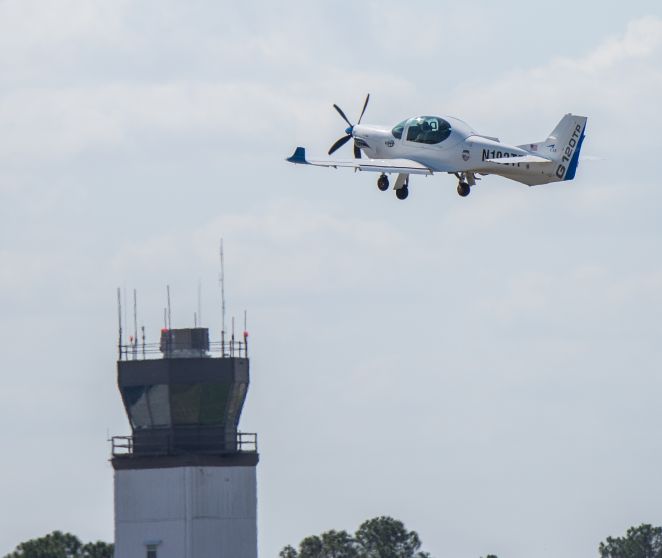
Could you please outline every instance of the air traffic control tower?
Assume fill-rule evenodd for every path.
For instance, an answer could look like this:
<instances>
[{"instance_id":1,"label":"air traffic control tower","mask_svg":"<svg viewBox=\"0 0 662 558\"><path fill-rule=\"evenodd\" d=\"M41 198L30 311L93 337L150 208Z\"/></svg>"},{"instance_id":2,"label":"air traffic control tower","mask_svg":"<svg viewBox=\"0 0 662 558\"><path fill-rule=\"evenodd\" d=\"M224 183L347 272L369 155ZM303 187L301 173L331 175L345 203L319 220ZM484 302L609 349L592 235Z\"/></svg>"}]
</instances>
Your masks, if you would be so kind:
<instances>
[{"instance_id":1,"label":"air traffic control tower","mask_svg":"<svg viewBox=\"0 0 662 558\"><path fill-rule=\"evenodd\" d=\"M132 430L132 436L112 437L112 465L114 470L115 558L257 558L257 514L256 469L258 459L256 434L240 434L238 426L249 383L249 364L246 333L241 341L228 340L210 343L208 328L197 327L189 329L163 329L159 343L149 344L132 339L124 346L120 333L117 382Z\"/></svg>"}]
</instances>

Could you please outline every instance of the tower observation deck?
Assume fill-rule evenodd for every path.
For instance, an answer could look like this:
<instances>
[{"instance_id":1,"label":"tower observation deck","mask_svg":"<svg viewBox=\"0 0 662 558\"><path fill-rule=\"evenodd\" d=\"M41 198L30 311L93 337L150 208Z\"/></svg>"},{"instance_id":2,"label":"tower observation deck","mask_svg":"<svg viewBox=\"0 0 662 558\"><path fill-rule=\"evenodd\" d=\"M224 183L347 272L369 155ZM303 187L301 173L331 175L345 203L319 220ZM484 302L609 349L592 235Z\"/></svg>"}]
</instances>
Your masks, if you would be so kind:
<instances>
[{"instance_id":1,"label":"tower observation deck","mask_svg":"<svg viewBox=\"0 0 662 558\"><path fill-rule=\"evenodd\" d=\"M162 329L159 343L151 344L132 338L128 344L118 344L117 383L131 428L131 436L113 436L111 461L115 474L115 531L116 557L129 558L255 558L257 554L257 514L256 469L259 459L256 434L240 433L238 427L250 380L247 335L240 341L210 342L208 328L197 327L185 329Z\"/></svg>"},{"instance_id":2,"label":"tower observation deck","mask_svg":"<svg viewBox=\"0 0 662 558\"><path fill-rule=\"evenodd\" d=\"M117 373L118 386L132 429L132 436L116 436L112 438L114 468L136 465L136 460L147 457L176 458L195 456L240 457L245 461L257 461L257 435L237 432L239 421L249 385L249 363L246 337L241 341L210 343L208 329L204 328L162 330L159 344L134 343L119 346Z\"/></svg>"}]
</instances>

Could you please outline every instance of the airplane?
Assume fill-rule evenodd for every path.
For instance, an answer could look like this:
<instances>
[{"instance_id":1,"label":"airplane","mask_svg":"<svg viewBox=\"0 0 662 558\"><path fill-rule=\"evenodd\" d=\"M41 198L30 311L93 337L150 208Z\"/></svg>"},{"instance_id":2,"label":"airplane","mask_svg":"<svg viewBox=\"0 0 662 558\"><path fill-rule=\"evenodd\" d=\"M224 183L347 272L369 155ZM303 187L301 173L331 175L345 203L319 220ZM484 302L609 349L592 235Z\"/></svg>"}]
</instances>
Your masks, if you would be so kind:
<instances>
[{"instance_id":1,"label":"airplane","mask_svg":"<svg viewBox=\"0 0 662 558\"><path fill-rule=\"evenodd\" d=\"M393 186L397 199L404 200L409 196L410 175L432 175L436 173L454 174L458 180L457 193L465 198L483 175L498 175L531 186L575 179L581 149L588 117L566 114L545 140L516 146L501 143L498 138L480 134L464 121L450 116L418 116L406 119L391 127L361 124L370 98L368 93L357 124L352 124L338 105L332 105L348 125L343 136L330 147L328 155L332 154L350 140L354 140L354 159L308 159L305 147L297 147L293 155L286 159L291 163L334 168L348 167L360 171L380 172L377 184L380 191L388 190L390 183L388 175L398 174ZM363 152L369 159L362 159Z\"/></svg>"}]
</instances>

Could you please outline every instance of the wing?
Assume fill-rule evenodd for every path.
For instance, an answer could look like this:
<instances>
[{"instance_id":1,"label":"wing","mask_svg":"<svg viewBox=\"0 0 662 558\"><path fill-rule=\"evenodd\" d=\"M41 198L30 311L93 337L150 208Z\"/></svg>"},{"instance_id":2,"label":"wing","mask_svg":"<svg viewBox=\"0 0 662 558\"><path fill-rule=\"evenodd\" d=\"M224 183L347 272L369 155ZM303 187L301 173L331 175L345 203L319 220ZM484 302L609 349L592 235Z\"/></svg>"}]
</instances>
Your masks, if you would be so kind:
<instances>
[{"instance_id":1,"label":"wing","mask_svg":"<svg viewBox=\"0 0 662 558\"><path fill-rule=\"evenodd\" d=\"M406 159L346 159L332 160L330 159L310 160L306 158L305 148L301 147L297 147L293 155L285 160L289 162L297 164L305 164L314 166L329 167L337 168L341 167L353 168L359 171L363 171L387 173L398 173L415 174L432 175L434 170L415 161Z\"/></svg>"}]
</instances>

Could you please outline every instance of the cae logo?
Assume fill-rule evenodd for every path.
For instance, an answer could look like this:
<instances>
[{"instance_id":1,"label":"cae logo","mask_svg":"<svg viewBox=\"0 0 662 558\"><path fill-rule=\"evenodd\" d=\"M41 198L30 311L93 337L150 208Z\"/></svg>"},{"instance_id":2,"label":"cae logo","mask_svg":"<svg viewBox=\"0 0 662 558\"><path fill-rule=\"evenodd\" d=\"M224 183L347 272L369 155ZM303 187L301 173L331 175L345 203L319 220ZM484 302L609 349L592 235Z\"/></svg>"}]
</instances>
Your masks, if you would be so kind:
<instances>
[{"instance_id":1,"label":"cae logo","mask_svg":"<svg viewBox=\"0 0 662 558\"><path fill-rule=\"evenodd\" d=\"M582 127L578 124L575 129L565 149L560 163L556 171L556 175L559 179L563 179L566 173L567 169L566 164L571 161L573 155L576 147L577 143L582 131Z\"/></svg>"}]
</instances>

